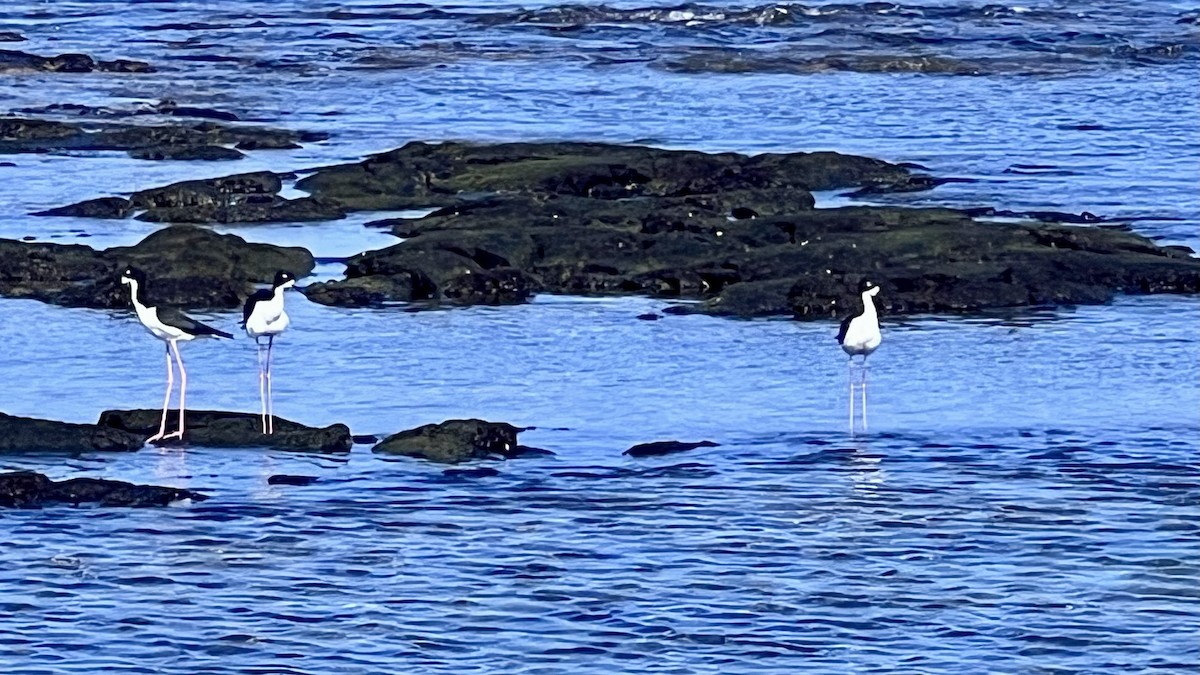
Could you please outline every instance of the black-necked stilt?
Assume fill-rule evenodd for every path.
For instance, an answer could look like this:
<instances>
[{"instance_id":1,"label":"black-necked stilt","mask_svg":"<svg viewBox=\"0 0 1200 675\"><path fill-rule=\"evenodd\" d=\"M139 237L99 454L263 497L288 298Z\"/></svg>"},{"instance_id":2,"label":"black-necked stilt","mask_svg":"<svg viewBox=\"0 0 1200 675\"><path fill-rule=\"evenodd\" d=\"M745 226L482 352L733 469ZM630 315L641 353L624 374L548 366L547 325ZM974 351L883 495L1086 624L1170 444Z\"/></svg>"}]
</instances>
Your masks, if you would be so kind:
<instances>
[{"instance_id":1,"label":"black-necked stilt","mask_svg":"<svg viewBox=\"0 0 1200 675\"><path fill-rule=\"evenodd\" d=\"M292 274L285 271L278 271L275 276L271 289L259 289L247 299L244 306L242 325L249 336L255 339L258 356L260 383L260 400L262 407L262 422L264 435L273 433L273 409L271 379L271 368L273 344L274 337L282 333L290 325L290 320L284 308L284 290L294 287L296 281ZM267 337L265 356L263 348L262 337Z\"/></svg>"},{"instance_id":2,"label":"black-necked stilt","mask_svg":"<svg viewBox=\"0 0 1200 675\"><path fill-rule=\"evenodd\" d=\"M854 416L856 388L861 391L862 408L861 413L863 431L867 430L867 357L877 349L881 342L881 334L876 307L873 299L880 291L878 286L865 280L860 283L861 297L863 308L859 314L848 317L842 321L837 339L842 348L849 356L848 366L850 394L849 418L851 434L855 431ZM859 382L855 383L854 358L857 354L863 357L859 374Z\"/></svg>"},{"instance_id":3,"label":"black-necked stilt","mask_svg":"<svg viewBox=\"0 0 1200 675\"><path fill-rule=\"evenodd\" d=\"M185 430L185 408L187 377L178 347L180 340L184 342L203 337L214 337L231 338L232 335L194 320L177 309L149 305L146 294L147 280L145 272L128 266L121 275L121 283L130 286L132 303L139 321L157 338L165 342L167 374L167 385L159 432L146 441L151 442L162 439L182 438ZM172 352L179 368L181 381L179 403L179 429L175 432L166 435L166 422L174 379L172 360Z\"/></svg>"}]
</instances>

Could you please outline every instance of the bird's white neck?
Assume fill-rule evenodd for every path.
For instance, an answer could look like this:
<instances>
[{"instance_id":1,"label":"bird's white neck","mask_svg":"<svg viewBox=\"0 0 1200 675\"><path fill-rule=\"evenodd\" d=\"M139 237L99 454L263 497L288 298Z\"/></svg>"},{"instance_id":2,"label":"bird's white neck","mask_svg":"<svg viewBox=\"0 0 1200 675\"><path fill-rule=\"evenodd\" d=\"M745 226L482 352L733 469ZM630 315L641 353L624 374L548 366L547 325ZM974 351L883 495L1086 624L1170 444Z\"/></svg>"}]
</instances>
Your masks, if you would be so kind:
<instances>
[{"instance_id":1,"label":"bird's white neck","mask_svg":"<svg viewBox=\"0 0 1200 675\"><path fill-rule=\"evenodd\" d=\"M137 310L143 310L147 307L142 301L140 294L140 290L138 281L132 279L128 282L132 303Z\"/></svg>"},{"instance_id":2,"label":"bird's white neck","mask_svg":"<svg viewBox=\"0 0 1200 675\"><path fill-rule=\"evenodd\" d=\"M868 292L863 292L861 295L863 306L863 317L877 318L877 312L872 295Z\"/></svg>"}]
</instances>

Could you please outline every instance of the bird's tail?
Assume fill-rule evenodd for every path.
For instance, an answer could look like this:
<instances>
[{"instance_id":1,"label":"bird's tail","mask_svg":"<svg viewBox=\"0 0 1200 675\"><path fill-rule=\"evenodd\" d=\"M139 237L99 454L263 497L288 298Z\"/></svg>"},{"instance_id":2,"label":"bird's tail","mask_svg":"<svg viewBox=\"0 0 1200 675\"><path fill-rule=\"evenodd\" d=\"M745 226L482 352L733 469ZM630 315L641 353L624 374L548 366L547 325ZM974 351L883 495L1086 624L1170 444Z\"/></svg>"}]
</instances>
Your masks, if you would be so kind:
<instances>
[{"instance_id":1,"label":"bird's tail","mask_svg":"<svg viewBox=\"0 0 1200 675\"><path fill-rule=\"evenodd\" d=\"M233 338L233 335L229 333L213 327L203 324L198 324L196 332L197 335L210 335L229 339Z\"/></svg>"}]
</instances>

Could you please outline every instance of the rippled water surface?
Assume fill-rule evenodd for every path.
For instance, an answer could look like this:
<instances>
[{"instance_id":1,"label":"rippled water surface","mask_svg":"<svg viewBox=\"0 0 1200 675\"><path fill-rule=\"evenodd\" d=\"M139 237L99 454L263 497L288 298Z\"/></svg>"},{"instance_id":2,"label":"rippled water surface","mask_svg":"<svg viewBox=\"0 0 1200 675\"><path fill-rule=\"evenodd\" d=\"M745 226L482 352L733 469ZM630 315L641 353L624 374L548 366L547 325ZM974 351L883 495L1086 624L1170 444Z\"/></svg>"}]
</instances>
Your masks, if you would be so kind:
<instances>
[{"instance_id":1,"label":"rippled water surface","mask_svg":"<svg viewBox=\"0 0 1200 675\"><path fill-rule=\"evenodd\" d=\"M423 312L325 308L290 295L294 327L281 342L276 365L277 412L308 424L348 423L357 434L380 434L465 415L532 426L521 439L556 455L489 464L498 476L448 476L430 463L376 458L365 445L342 457L214 448L74 457L0 457L0 467L189 487L212 496L206 503L151 510L67 508L0 512L0 658L3 672L390 673L1194 672L1200 668L1200 340L1196 298L1123 298L1107 306L1032 311L962 320L919 317L889 321L871 372L871 434L846 434L846 368L829 323L734 321L693 315L638 321L658 300L542 297L528 306ZM257 151L235 165L133 161L120 152L6 156L0 171L0 235L109 246L133 244L155 228L150 223L28 217L32 211L177 180L254 169L289 170L354 159L416 139L593 139L744 152L832 149L927 165L936 174L977 180L888 198L891 203L1091 211L1168 242L1200 246L1200 138L1196 6L1170 1L800 5L611 3L606 10L537 3L248 2L15 2L0 7L0 26L29 38L3 47L44 54L75 51L154 62L154 75L0 74L0 110L79 102L123 111L164 98L231 111L251 122L330 132L330 140L293 151ZM128 315L0 299L0 411L90 423L105 409L161 403L161 350ZM243 340L183 346L195 407L255 410L254 348ZM222 227L253 240L305 245L318 256L340 257L396 241L361 224L381 214L363 214L337 223ZM987 67L979 74L804 71L813 58L899 55L947 57ZM719 441L720 447L637 461L620 454L633 443L667 439ZM273 474L318 476L308 487L268 486ZM752 65L746 73L711 66L732 56ZM239 318L231 311L203 317L231 329ZM339 276L339 264L323 264L318 276Z\"/></svg>"}]
</instances>

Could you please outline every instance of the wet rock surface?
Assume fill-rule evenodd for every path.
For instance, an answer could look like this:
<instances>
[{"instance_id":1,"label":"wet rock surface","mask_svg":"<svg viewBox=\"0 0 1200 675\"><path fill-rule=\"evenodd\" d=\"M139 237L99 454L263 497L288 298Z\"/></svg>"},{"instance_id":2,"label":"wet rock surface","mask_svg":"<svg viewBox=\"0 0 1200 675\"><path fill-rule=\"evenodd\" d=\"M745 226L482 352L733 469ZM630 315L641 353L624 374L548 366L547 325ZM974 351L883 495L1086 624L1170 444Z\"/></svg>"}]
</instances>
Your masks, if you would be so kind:
<instances>
[{"instance_id":1,"label":"wet rock surface","mask_svg":"<svg viewBox=\"0 0 1200 675\"><path fill-rule=\"evenodd\" d=\"M317 221L345 218L346 211L340 203L329 199L309 197L286 199L277 194L284 188L280 176L271 172L255 172L210 179L190 180L135 192L129 197L105 197L93 199L32 214L43 216L70 216L116 218L126 217L135 211L141 211L136 219L151 222L206 224L221 223Z\"/></svg>"},{"instance_id":2,"label":"wet rock surface","mask_svg":"<svg viewBox=\"0 0 1200 675\"><path fill-rule=\"evenodd\" d=\"M978 59L963 59L949 56L929 54L873 54L869 55L849 54L830 54L820 55L780 53L757 53L741 50L715 49L691 54L664 62L664 68L670 71L684 73L777 73L803 75L839 71L870 73L918 73L948 75L981 75L1004 72L1023 71L1033 67L1031 63ZM1043 65L1041 70L1049 70Z\"/></svg>"},{"instance_id":3,"label":"wet rock surface","mask_svg":"<svg viewBox=\"0 0 1200 675\"><path fill-rule=\"evenodd\" d=\"M258 413L188 410L186 414L186 431L184 441L175 440L156 444L231 448L254 447L280 450L337 453L349 452L353 444L348 426L336 424L323 428L310 427L278 417L274 419L274 434L261 434L261 417ZM97 425L147 437L157 432L162 410L112 410L103 412ZM176 424L177 414L177 410L168 419L170 424Z\"/></svg>"},{"instance_id":4,"label":"wet rock surface","mask_svg":"<svg viewBox=\"0 0 1200 675\"><path fill-rule=\"evenodd\" d=\"M279 269L290 270L297 278L310 274L315 264L312 255L303 248L250 243L235 235L222 235L199 227L175 226L162 229L132 247L117 247L100 251L78 244L34 243L0 239L0 296L35 299L54 304L98 308L126 308L131 305L127 289L119 284L120 267L133 265L145 270L150 280L147 292L152 302L191 308L229 308L239 306L257 283L269 283Z\"/></svg>"},{"instance_id":5,"label":"wet rock surface","mask_svg":"<svg viewBox=\"0 0 1200 675\"><path fill-rule=\"evenodd\" d=\"M1106 302L1117 293L1200 292L1200 263L1181 250L1163 247L1130 232L1047 223L978 222L971 217L988 211L883 207L814 208L812 190L853 189L860 195L927 190L949 181L881 160L823 152L748 156L589 143L432 144L415 142L357 163L317 169L297 184L313 196L284 200L280 176L264 172L185 182L135 193L128 199L89 200L51 213L116 217L142 208L139 218L157 222L254 222L334 219L354 210L441 207L423 218L374 222L406 240L396 245L349 258L344 280L314 284L305 291L315 303L366 307L395 302L464 305L520 304L539 292L575 294L635 294L703 301L671 310L745 317L793 314L797 318L836 318L858 309L853 290L864 277L882 285L884 310L893 313L966 313L999 307ZM1101 219L1087 213L1059 219L1087 225ZM1048 220L1050 212L1029 212L1031 219Z\"/></svg>"},{"instance_id":6,"label":"wet rock surface","mask_svg":"<svg viewBox=\"0 0 1200 675\"><path fill-rule=\"evenodd\" d=\"M145 437L100 425L76 424L57 421L14 416L0 412L0 455L31 453L79 453L99 451L135 451L143 446Z\"/></svg>"},{"instance_id":7,"label":"wet rock surface","mask_svg":"<svg viewBox=\"0 0 1200 675\"><path fill-rule=\"evenodd\" d=\"M426 425L390 436L373 447L372 452L415 457L441 463L451 464L480 459L509 459L529 454L548 454L548 451L540 451L517 445L517 435L522 429L506 423L490 422L478 419L464 419Z\"/></svg>"},{"instance_id":8,"label":"wet rock surface","mask_svg":"<svg viewBox=\"0 0 1200 675\"><path fill-rule=\"evenodd\" d=\"M478 168L488 179L454 177L456 187L492 190L487 196L472 195L421 218L376 222L406 241L348 259L346 280L314 284L306 290L312 300L326 304L358 306L394 301L487 304L519 303L540 290L570 294L637 294L704 301L672 308L672 312L748 317L790 314L801 319L836 318L858 310L854 290L863 277L882 285L884 310L891 313L968 313L998 307L1106 302L1117 293L1200 293L1200 263L1181 249L1158 246L1142 236L1117 230L1046 223L981 223L962 210L885 207L814 209L805 185L824 188L855 183L888 192L938 184L893 165L872 165L842 157L770 156L727 177L707 162L737 162L736 156L680 157L704 177L688 180L682 169L654 180L626 167L598 169L582 160L566 169L555 160L521 161L525 187L509 174L498 180L496 163ZM346 193L371 184L356 168L338 168L336 183L313 181L312 189L330 189L344 198L372 200ZM428 187L437 181L421 181L415 191L435 200L450 197ZM628 181L622 189L607 179L615 174ZM827 158L833 165L813 167L808 164ZM341 183L352 178L358 188Z\"/></svg>"},{"instance_id":9,"label":"wet rock surface","mask_svg":"<svg viewBox=\"0 0 1200 675\"><path fill-rule=\"evenodd\" d=\"M42 474L28 471L0 473L0 506L7 507L26 508L57 504L74 505L93 503L103 506L145 507L164 506L182 500L205 501L208 496L185 489L131 484L126 482L91 478L77 478L60 481L54 481Z\"/></svg>"},{"instance_id":10,"label":"wet rock surface","mask_svg":"<svg viewBox=\"0 0 1200 675\"><path fill-rule=\"evenodd\" d=\"M124 150L137 159L178 160L220 160L239 159L244 155L229 145L243 150L300 148L302 142L322 141L329 136L322 133L294 131L252 126L231 126L209 121L178 124L142 125L111 122L83 122L25 117L0 118L0 154L39 153L58 151L101 151ZM98 113L99 109L80 106L74 114ZM181 109L202 116L206 112L202 109ZM162 110L178 111L179 107Z\"/></svg>"},{"instance_id":11,"label":"wet rock surface","mask_svg":"<svg viewBox=\"0 0 1200 675\"><path fill-rule=\"evenodd\" d=\"M83 73L98 72L121 73L145 73L156 72L151 65L145 62L121 59L107 60L99 60L85 54L69 53L52 56L44 56L13 50L0 50L0 73L7 74L48 72L65 73Z\"/></svg>"},{"instance_id":12,"label":"wet rock surface","mask_svg":"<svg viewBox=\"0 0 1200 675\"><path fill-rule=\"evenodd\" d=\"M907 169L875 159L828 152L760 155L751 157L734 153L715 154L596 143L511 143L492 145L412 143L354 164L323 168L298 182L297 187L319 197L335 199L354 210L400 209L455 205L469 194L514 193L583 197L610 200L644 197L660 198L735 192L758 193L761 200L790 204L805 198L808 191L858 186L882 180L894 180L908 173Z\"/></svg>"},{"instance_id":13,"label":"wet rock surface","mask_svg":"<svg viewBox=\"0 0 1200 675\"><path fill-rule=\"evenodd\" d=\"M473 479L493 477L500 475L499 471L491 467L476 467L465 469L448 469L443 471L443 476L447 478L456 479Z\"/></svg>"},{"instance_id":14,"label":"wet rock surface","mask_svg":"<svg viewBox=\"0 0 1200 675\"><path fill-rule=\"evenodd\" d=\"M691 442L669 441L659 441L634 445L621 454L633 457L643 457L658 456L683 452L700 448L719 447L718 443L709 441Z\"/></svg>"},{"instance_id":15,"label":"wet rock surface","mask_svg":"<svg viewBox=\"0 0 1200 675\"><path fill-rule=\"evenodd\" d=\"M60 103L17 109L13 112L29 115L54 115L67 117L102 118L123 118L154 115L185 117L226 121L238 121L240 116L231 112L203 107L180 105L171 99L164 99L159 101L142 103L132 107L116 106L99 106L71 103Z\"/></svg>"},{"instance_id":16,"label":"wet rock surface","mask_svg":"<svg viewBox=\"0 0 1200 675\"><path fill-rule=\"evenodd\" d=\"M225 161L242 159L246 155L235 149L212 145L197 145L193 146L159 146L130 150L129 154L132 158L137 159L156 161L166 160L185 161Z\"/></svg>"},{"instance_id":17,"label":"wet rock surface","mask_svg":"<svg viewBox=\"0 0 1200 675\"><path fill-rule=\"evenodd\" d=\"M318 481L318 477L313 476L291 475L282 474L280 475L273 475L269 477L267 483L271 485L306 486L310 485Z\"/></svg>"}]
</instances>

